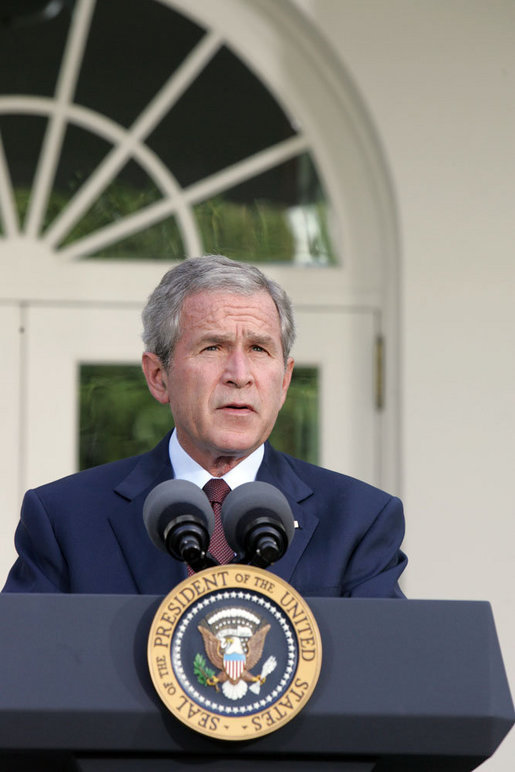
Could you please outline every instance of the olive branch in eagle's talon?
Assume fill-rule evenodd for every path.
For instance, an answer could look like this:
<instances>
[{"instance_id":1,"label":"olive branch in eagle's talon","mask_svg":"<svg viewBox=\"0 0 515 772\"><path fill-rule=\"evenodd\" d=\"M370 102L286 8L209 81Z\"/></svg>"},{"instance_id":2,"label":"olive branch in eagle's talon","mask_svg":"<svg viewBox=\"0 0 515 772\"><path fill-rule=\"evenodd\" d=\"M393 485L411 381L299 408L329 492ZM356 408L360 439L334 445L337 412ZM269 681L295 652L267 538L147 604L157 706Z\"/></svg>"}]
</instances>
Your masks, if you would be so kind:
<instances>
[{"instance_id":1,"label":"olive branch in eagle's talon","mask_svg":"<svg viewBox=\"0 0 515 772\"><path fill-rule=\"evenodd\" d=\"M217 684L219 678L216 678L215 671L211 668L207 667L205 658L201 654L197 653L194 659L194 673L197 678L198 682L202 685L214 686L217 692L219 690Z\"/></svg>"}]
</instances>

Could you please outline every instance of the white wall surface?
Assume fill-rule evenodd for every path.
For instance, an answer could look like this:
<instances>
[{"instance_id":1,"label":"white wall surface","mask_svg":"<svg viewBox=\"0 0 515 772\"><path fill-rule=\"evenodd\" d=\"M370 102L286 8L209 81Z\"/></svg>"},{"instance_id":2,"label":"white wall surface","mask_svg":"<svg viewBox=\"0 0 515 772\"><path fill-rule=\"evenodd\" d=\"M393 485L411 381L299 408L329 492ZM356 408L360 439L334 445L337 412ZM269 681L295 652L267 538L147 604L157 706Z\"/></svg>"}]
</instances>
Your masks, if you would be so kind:
<instances>
[{"instance_id":1,"label":"white wall surface","mask_svg":"<svg viewBox=\"0 0 515 772\"><path fill-rule=\"evenodd\" d=\"M515 686L515 498L514 491L515 449L515 2L504 0L296 0L331 42L353 79L369 111L385 153L397 199L402 252L402 489L408 524L406 545L410 558L405 587L409 597L491 600L512 690ZM515 767L515 729L491 759L480 766L487 772L511 772Z\"/></svg>"}]
</instances>

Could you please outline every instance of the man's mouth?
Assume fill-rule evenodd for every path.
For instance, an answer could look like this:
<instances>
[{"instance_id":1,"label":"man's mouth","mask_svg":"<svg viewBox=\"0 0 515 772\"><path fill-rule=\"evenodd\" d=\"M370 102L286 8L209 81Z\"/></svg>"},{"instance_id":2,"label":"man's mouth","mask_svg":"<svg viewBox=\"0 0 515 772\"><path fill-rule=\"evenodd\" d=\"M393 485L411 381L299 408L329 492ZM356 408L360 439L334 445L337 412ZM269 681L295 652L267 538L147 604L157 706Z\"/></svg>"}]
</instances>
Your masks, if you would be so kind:
<instances>
[{"instance_id":1,"label":"man's mouth","mask_svg":"<svg viewBox=\"0 0 515 772\"><path fill-rule=\"evenodd\" d=\"M247 404L232 403L228 403L220 408L225 411L232 411L244 413L247 412L254 412L254 408L251 405Z\"/></svg>"}]
</instances>

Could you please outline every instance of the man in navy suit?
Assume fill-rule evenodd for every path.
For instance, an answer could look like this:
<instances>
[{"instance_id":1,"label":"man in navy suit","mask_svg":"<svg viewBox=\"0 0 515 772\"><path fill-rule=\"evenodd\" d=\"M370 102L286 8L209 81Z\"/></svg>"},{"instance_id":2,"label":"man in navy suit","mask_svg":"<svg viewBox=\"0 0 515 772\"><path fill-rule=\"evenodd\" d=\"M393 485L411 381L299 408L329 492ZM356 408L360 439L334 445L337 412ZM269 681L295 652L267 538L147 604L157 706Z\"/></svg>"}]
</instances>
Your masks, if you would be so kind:
<instances>
[{"instance_id":1,"label":"man in navy suit","mask_svg":"<svg viewBox=\"0 0 515 772\"><path fill-rule=\"evenodd\" d=\"M305 596L403 597L397 583L407 561L400 549L405 527L400 500L357 480L302 462L275 450L267 441L287 394L294 364L290 354L295 335L291 304L284 290L254 267L217 256L188 259L167 273L150 297L143 313L145 351L142 363L149 390L159 402L170 405L176 429L148 453L87 470L26 493L15 541L19 556L8 577L4 592L144 593L165 594L186 576L187 567L156 549L146 534L141 512L146 495L159 483L174 477L189 480L202 488L210 478L223 478L231 489L256 479L278 486L290 503L296 523L295 535L286 555L269 569L286 580Z\"/></svg>"}]
</instances>

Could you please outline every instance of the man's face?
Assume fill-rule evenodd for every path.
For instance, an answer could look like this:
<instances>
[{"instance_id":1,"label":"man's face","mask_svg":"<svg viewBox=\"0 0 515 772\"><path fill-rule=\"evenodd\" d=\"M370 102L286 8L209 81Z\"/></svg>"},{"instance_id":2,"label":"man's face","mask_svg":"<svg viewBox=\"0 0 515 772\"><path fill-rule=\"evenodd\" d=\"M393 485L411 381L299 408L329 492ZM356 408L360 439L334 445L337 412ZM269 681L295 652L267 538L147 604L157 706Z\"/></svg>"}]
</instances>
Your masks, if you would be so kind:
<instances>
[{"instance_id":1,"label":"man's face","mask_svg":"<svg viewBox=\"0 0 515 772\"><path fill-rule=\"evenodd\" d=\"M214 473L215 465L224 459L229 468L248 455L268 438L285 399L291 378L293 360L289 359L285 367L280 334L279 315L272 299L265 291L246 296L223 291L202 291L186 299L181 316L181 332L168 372L164 374L166 392L174 418L180 444L200 464Z\"/></svg>"}]
</instances>

